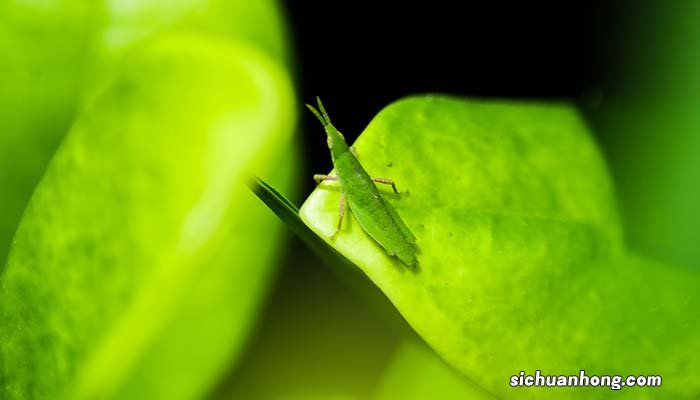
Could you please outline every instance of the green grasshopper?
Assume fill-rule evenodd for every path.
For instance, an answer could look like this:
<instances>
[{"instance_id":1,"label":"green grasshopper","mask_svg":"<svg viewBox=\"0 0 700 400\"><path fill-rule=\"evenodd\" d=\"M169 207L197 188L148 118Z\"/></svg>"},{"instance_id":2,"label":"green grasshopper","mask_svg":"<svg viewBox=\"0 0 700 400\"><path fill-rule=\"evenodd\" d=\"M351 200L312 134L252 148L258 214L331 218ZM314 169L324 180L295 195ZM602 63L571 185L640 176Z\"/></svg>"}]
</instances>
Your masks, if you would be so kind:
<instances>
[{"instance_id":1,"label":"green grasshopper","mask_svg":"<svg viewBox=\"0 0 700 400\"><path fill-rule=\"evenodd\" d=\"M417 267L416 250L416 238L400 217L395 209L384 198L379 191L374 182L391 185L395 193L398 193L395 183L391 179L379 178L371 178L358 161L354 148L347 145L343 136L332 124L328 115L318 96L317 101L319 110L308 104L306 105L321 123L327 134L327 143L330 150L333 164L336 172L336 176L323 175L314 175L314 180L318 183L325 180L338 181L341 189L339 213L339 218L336 232L331 236L331 240L335 239L341 228L347 202L348 207L353 213L362 229L374 240L391 256L395 256L408 267L413 268Z\"/></svg>"}]
</instances>

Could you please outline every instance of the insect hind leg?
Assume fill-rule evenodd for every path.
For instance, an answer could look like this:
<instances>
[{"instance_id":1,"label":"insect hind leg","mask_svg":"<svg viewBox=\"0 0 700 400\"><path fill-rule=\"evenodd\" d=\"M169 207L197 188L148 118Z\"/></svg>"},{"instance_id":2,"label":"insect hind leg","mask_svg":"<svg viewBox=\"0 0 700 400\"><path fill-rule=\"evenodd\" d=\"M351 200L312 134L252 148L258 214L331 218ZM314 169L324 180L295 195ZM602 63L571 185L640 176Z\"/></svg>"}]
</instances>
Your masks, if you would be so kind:
<instances>
[{"instance_id":1,"label":"insect hind leg","mask_svg":"<svg viewBox=\"0 0 700 400\"><path fill-rule=\"evenodd\" d=\"M345 195L341 193L340 197L339 212L339 217L336 230L332 236L331 235L331 240L333 241L339 233L341 229L344 216L345 215L346 201Z\"/></svg>"},{"instance_id":2,"label":"insect hind leg","mask_svg":"<svg viewBox=\"0 0 700 400\"><path fill-rule=\"evenodd\" d=\"M315 174L314 173L313 178L317 185L324 181L336 181L338 177L334 176L327 175L321 174Z\"/></svg>"}]
</instances>

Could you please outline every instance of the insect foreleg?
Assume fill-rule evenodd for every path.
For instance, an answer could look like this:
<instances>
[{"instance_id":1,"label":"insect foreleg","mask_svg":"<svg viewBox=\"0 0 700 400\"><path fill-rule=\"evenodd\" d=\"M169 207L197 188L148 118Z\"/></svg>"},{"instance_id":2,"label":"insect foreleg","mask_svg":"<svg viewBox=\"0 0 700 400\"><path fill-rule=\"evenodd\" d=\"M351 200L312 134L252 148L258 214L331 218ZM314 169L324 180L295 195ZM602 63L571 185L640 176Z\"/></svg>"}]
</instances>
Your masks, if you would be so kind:
<instances>
[{"instance_id":1,"label":"insect foreleg","mask_svg":"<svg viewBox=\"0 0 700 400\"><path fill-rule=\"evenodd\" d=\"M326 175L320 174L315 174L313 177L313 178L317 185L324 181L328 180L333 181L337 180L337 177L333 176Z\"/></svg>"},{"instance_id":2,"label":"insect foreleg","mask_svg":"<svg viewBox=\"0 0 700 400\"><path fill-rule=\"evenodd\" d=\"M374 182L391 185L394 192L397 194L399 193L397 189L394 181L390 179L384 178L371 178Z\"/></svg>"}]
</instances>

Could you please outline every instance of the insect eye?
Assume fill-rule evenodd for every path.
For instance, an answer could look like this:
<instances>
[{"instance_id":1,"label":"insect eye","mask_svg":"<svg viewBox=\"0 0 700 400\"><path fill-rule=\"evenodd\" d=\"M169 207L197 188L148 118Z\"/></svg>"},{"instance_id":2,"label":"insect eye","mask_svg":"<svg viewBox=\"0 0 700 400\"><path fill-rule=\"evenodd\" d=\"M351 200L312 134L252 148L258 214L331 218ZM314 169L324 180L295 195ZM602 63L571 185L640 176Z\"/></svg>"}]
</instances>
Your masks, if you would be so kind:
<instances>
[{"instance_id":1,"label":"insect eye","mask_svg":"<svg viewBox=\"0 0 700 400\"><path fill-rule=\"evenodd\" d=\"M329 148L332 148L333 146L333 140L331 136L327 136L327 144Z\"/></svg>"}]
</instances>

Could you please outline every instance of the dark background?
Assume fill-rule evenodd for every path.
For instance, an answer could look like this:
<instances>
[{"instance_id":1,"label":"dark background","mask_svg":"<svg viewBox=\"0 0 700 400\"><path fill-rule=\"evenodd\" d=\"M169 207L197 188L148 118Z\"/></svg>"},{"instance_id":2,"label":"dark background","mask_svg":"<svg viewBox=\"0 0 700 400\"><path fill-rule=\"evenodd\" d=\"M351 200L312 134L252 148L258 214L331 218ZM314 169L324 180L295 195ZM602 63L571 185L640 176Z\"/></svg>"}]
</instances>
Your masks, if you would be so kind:
<instances>
[{"instance_id":1,"label":"dark background","mask_svg":"<svg viewBox=\"0 0 700 400\"><path fill-rule=\"evenodd\" d=\"M333 2L331 6L288 0L285 4L297 56L300 97L310 103L318 94L323 100L336 125L351 143L376 113L389 103L405 95L429 92L440 92L467 96L550 99L566 99L578 102L601 95L609 84L608 73L611 69L611 53L618 39L616 33L621 17L618 3L602 1L561 2L557 5L534 6L528 2L459 2L431 1L429 5L372 1ZM304 113L301 129L311 170L322 174L332 167L321 128L309 113Z\"/></svg>"}]
</instances>

